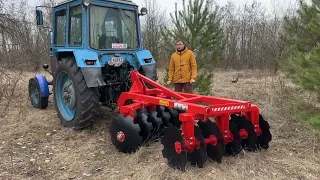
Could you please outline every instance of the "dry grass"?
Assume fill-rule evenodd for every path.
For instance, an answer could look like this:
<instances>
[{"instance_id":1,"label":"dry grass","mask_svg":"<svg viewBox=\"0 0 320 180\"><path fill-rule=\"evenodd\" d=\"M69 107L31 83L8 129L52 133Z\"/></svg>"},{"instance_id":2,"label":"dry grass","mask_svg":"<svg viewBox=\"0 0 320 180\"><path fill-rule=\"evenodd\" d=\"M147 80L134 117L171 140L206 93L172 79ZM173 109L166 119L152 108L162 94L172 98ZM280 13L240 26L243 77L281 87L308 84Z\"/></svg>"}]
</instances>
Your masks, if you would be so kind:
<instances>
[{"instance_id":1,"label":"dry grass","mask_svg":"<svg viewBox=\"0 0 320 180\"><path fill-rule=\"evenodd\" d=\"M273 135L273 139L268 150L254 153L243 153L236 157L225 157L222 164L208 161L202 169L190 167L189 164L185 173L172 170L166 166L166 160L162 158L160 142L155 142L147 146L142 147L137 153L131 155L118 153L112 145L109 139L108 129L111 119L115 114L107 109L101 108L102 116L92 129L77 132L61 127L51 100L49 106L46 110L39 110L32 108L27 98L27 83L32 74L26 72L19 81L19 85L15 89L13 98L9 104L8 98L2 98L0 105L1 116L0 137L0 179L140 179L166 179L170 180L177 179L287 179L319 179L320 169L320 135L308 128L303 122L293 120L292 107L288 101L293 94L297 97L307 97L301 90L280 76L271 76L270 73L260 71L252 72L215 72L213 91L216 96L252 101L260 107L262 112L271 125ZM240 75L239 83L231 83L231 79L236 73ZM4 113L3 111L8 103L9 106Z\"/></svg>"}]
</instances>

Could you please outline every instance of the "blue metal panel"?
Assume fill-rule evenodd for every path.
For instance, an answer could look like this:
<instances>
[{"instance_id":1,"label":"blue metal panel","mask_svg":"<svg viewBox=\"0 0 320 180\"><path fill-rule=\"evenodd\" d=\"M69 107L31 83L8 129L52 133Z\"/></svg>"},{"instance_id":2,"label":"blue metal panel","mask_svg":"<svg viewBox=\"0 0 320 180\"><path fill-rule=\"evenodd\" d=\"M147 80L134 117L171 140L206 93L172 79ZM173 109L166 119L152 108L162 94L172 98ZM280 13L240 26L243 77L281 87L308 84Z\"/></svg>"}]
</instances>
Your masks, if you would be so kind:
<instances>
[{"instance_id":1,"label":"blue metal panel","mask_svg":"<svg viewBox=\"0 0 320 180\"><path fill-rule=\"evenodd\" d=\"M119 53L115 53L111 52L113 53L107 54L102 56L101 61L101 65L103 65L103 66L108 63L111 59L111 57L115 56L115 54L119 54L116 56L120 55L123 59L124 61L128 61L130 65L131 64L135 69L138 69L138 65L134 58L132 51L131 53L125 53L121 52Z\"/></svg>"},{"instance_id":2,"label":"blue metal panel","mask_svg":"<svg viewBox=\"0 0 320 180\"><path fill-rule=\"evenodd\" d=\"M39 74L36 74L36 78L37 78L39 84L41 97L49 97L49 90L48 83L47 79L43 76Z\"/></svg>"},{"instance_id":3,"label":"blue metal panel","mask_svg":"<svg viewBox=\"0 0 320 180\"><path fill-rule=\"evenodd\" d=\"M73 51L77 64L78 67L101 67L101 64L98 58L98 54L95 52L88 50L85 49L79 50L76 49L74 50ZM94 65L90 65L88 66L85 64L85 60L96 60L95 64Z\"/></svg>"},{"instance_id":4,"label":"blue metal panel","mask_svg":"<svg viewBox=\"0 0 320 180\"><path fill-rule=\"evenodd\" d=\"M136 54L136 58L141 66L145 65L149 65L154 64L156 63L150 51L148 50L142 50L138 51L134 54ZM151 59L151 62L147 63L146 64L145 59Z\"/></svg>"},{"instance_id":5,"label":"blue metal panel","mask_svg":"<svg viewBox=\"0 0 320 180\"><path fill-rule=\"evenodd\" d=\"M87 49L68 48L58 48L60 49L55 49L54 52L56 54L60 52L73 52L78 67L101 67L101 64L98 58L98 53ZM88 66L85 64L85 60L96 60L95 65L92 65Z\"/></svg>"}]
</instances>

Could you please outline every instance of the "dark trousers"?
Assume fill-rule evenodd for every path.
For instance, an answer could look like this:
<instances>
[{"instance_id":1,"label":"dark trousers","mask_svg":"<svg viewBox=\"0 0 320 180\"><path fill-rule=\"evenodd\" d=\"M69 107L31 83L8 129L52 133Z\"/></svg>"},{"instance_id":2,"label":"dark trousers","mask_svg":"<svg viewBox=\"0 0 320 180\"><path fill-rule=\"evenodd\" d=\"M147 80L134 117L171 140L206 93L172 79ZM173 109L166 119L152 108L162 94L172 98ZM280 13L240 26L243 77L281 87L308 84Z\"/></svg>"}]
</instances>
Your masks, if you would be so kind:
<instances>
[{"instance_id":1,"label":"dark trousers","mask_svg":"<svg viewBox=\"0 0 320 180\"><path fill-rule=\"evenodd\" d=\"M188 83L174 83L174 87L175 91L180 92L182 92L183 89L185 93L192 93L193 90L192 85L192 83L191 85L188 81Z\"/></svg>"}]
</instances>

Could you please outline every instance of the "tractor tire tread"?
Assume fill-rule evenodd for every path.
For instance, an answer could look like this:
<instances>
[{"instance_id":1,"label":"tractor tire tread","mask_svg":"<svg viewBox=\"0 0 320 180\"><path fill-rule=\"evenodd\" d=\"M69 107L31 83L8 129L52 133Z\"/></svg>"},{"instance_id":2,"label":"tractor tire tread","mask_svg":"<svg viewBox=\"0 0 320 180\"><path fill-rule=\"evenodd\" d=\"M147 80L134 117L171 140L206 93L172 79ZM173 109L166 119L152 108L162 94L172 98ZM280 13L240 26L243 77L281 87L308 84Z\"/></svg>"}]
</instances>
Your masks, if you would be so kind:
<instances>
[{"instance_id":1,"label":"tractor tire tread","mask_svg":"<svg viewBox=\"0 0 320 180\"><path fill-rule=\"evenodd\" d=\"M39 103L39 108L44 109L46 109L48 106L48 97L41 97L40 104Z\"/></svg>"}]
</instances>

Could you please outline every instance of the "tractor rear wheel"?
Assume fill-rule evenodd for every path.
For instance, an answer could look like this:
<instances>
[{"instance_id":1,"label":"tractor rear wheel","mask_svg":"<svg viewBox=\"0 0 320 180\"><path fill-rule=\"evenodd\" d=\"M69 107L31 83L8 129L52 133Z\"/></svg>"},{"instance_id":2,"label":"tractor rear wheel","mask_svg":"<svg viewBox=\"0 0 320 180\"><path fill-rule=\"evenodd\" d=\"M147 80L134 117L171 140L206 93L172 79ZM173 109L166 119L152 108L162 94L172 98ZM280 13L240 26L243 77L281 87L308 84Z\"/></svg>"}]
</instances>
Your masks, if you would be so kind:
<instances>
[{"instance_id":1,"label":"tractor rear wheel","mask_svg":"<svg viewBox=\"0 0 320 180\"><path fill-rule=\"evenodd\" d=\"M87 87L85 80L80 68L76 64L74 57L69 57L65 58L62 58L55 71L55 76L53 84L53 90L55 106L58 116L61 120L62 125L65 127L71 127L77 130L90 126L98 114L99 102L99 93L98 88L91 88Z\"/></svg>"}]
</instances>

